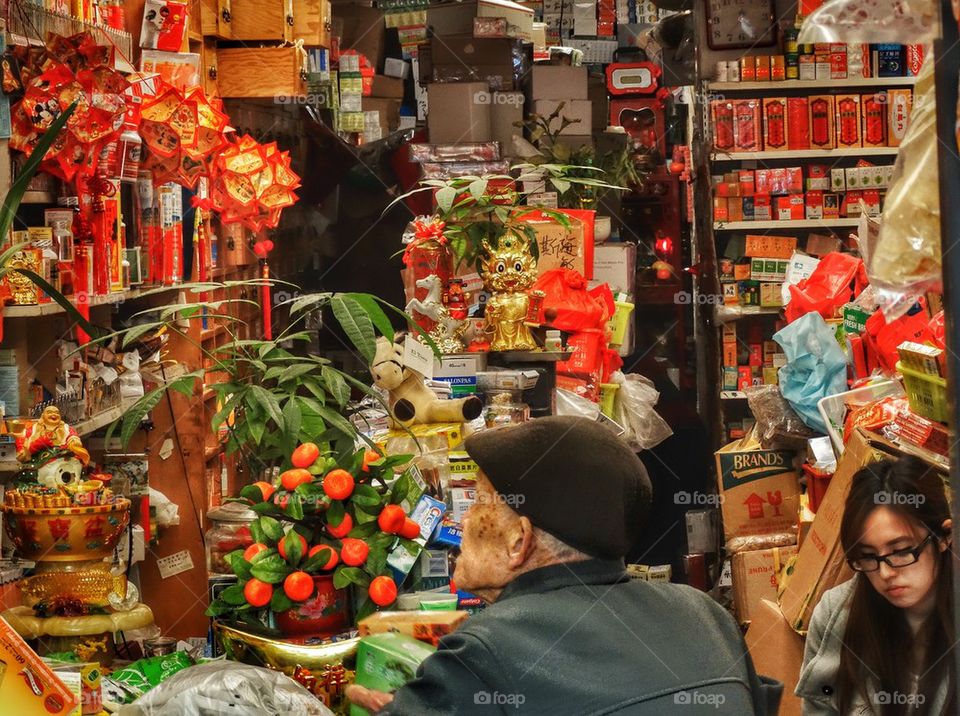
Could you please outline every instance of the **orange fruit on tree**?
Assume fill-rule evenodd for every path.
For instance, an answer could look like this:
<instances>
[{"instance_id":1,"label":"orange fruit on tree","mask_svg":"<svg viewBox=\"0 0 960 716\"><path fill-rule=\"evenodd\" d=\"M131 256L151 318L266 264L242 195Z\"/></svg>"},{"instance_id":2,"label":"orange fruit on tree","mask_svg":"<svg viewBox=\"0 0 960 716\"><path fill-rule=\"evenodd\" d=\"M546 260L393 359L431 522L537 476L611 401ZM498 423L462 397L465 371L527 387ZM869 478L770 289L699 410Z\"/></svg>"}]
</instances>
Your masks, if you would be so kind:
<instances>
[{"instance_id":1,"label":"orange fruit on tree","mask_svg":"<svg viewBox=\"0 0 960 716\"><path fill-rule=\"evenodd\" d=\"M393 603L397 597L397 587L394 581L390 577L384 576L380 576L373 579L368 588L368 593L372 601L379 606L384 607Z\"/></svg>"},{"instance_id":2,"label":"orange fruit on tree","mask_svg":"<svg viewBox=\"0 0 960 716\"><path fill-rule=\"evenodd\" d=\"M367 559L369 552L369 547L363 540L351 538L345 538L342 542L341 552L340 556L344 564L355 567L363 564Z\"/></svg>"},{"instance_id":3,"label":"orange fruit on tree","mask_svg":"<svg viewBox=\"0 0 960 716\"><path fill-rule=\"evenodd\" d=\"M369 464L371 463L379 461L382 457L380 453L374 450L370 449L365 451L363 458L362 471L366 473L370 471Z\"/></svg>"},{"instance_id":4,"label":"orange fruit on tree","mask_svg":"<svg viewBox=\"0 0 960 716\"><path fill-rule=\"evenodd\" d=\"M316 545L309 550L308 557L312 557L324 549L329 549L331 553L327 563L322 566L321 569L327 571L333 569L339 561L339 557L337 551L328 545Z\"/></svg>"},{"instance_id":5,"label":"orange fruit on tree","mask_svg":"<svg viewBox=\"0 0 960 716\"><path fill-rule=\"evenodd\" d=\"M378 525L382 531L391 534L395 534L399 532L403 526L406 516L403 508L398 505L388 504L381 511L378 517Z\"/></svg>"},{"instance_id":6,"label":"orange fruit on tree","mask_svg":"<svg viewBox=\"0 0 960 716\"><path fill-rule=\"evenodd\" d=\"M314 590L314 582L312 577L304 571L295 571L286 577L283 583L283 590L287 597L294 601L303 601L310 597Z\"/></svg>"},{"instance_id":7,"label":"orange fruit on tree","mask_svg":"<svg viewBox=\"0 0 960 716\"><path fill-rule=\"evenodd\" d=\"M247 561L251 561L256 555L268 549L268 546L262 543L255 543L246 548L243 554L243 558Z\"/></svg>"},{"instance_id":8,"label":"orange fruit on tree","mask_svg":"<svg viewBox=\"0 0 960 716\"><path fill-rule=\"evenodd\" d=\"M291 462L295 468L307 468L315 463L320 454L320 449L315 443L311 442L300 444L293 452L291 458Z\"/></svg>"},{"instance_id":9,"label":"orange fruit on tree","mask_svg":"<svg viewBox=\"0 0 960 716\"><path fill-rule=\"evenodd\" d=\"M282 558L286 559L285 536L280 539L278 546L278 550ZM307 549L307 543L304 537L298 533L294 532L293 534L295 534L299 540L301 545L301 554L305 553Z\"/></svg>"},{"instance_id":10,"label":"orange fruit on tree","mask_svg":"<svg viewBox=\"0 0 960 716\"><path fill-rule=\"evenodd\" d=\"M289 502L289 495L285 494L277 494L273 496L273 500L274 504L282 510L285 510Z\"/></svg>"},{"instance_id":11,"label":"orange fruit on tree","mask_svg":"<svg viewBox=\"0 0 960 716\"><path fill-rule=\"evenodd\" d=\"M331 471L324 477L323 484L323 489L326 495L332 499L343 500L350 496L354 489L354 478L350 473L345 470L339 468Z\"/></svg>"},{"instance_id":12,"label":"orange fruit on tree","mask_svg":"<svg viewBox=\"0 0 960 716\"><path fill-rule=\"evenodd\" d=\"M273 594L273 586L256 578L251 578L244 586L243 592L246 600L251 606L259 608L265 606L271 601Z\"/></svg>"},{"instance_id":13,"label":"orange fruit on tree","mask_svg":"<svg viewBox=\"0 0 960 716\"><path fill-rule=\"evenodd\" d=\"M265 501L269 500L276 490L274 486L268 482L263 481L259 481L252 484L259 488L262 494L262 500Z\"/></svg>"},{"instance_id":14,"label":"orange fruit on tree","mask_svg":"<svg viewBox=\"0 0 960 716\"><path fill-rule=\"evenodd\" d=\"M412 540L419 538L421 534L421 526L415 521L409 518L406 518L403 525L397 534L405 539Z\"/></svg>"},{"instance_id":15,"label":"orange fruit on tree","mask_svg":"<svg viewBox=\"0 0 960 716\"><path fill-rule=\"evenodd\" d=\"M353 521L350 514L346 513L340 524L336 526L329 524L327 526L327 530L330 535L336 538L344 538L353 528Z\"/></svg>"},{"instance_id":16,"label":"orange fruit on tree","mask_svg":"<svg viewBox=\"0 0 960 716\"><path fill-rule=\"evenodd\" d=\"M312 481L313 477L306 469L300 468L293 468L282 473L280 477L281 484L285 490L293 492L299 485Z\"/></svg>"}]
</instances>

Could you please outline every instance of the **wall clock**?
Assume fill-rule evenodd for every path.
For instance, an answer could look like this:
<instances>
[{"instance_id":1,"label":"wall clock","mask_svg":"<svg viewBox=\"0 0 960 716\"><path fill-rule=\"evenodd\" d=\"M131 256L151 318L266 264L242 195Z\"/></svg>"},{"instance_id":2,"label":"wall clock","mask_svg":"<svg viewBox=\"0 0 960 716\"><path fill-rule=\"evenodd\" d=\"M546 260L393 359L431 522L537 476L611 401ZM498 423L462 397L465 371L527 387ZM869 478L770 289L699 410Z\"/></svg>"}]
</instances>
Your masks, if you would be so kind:
<instances>
[{"instance_id":1,"label":"wall clock","mask_svg":"<svg viewBox=\"0 0 960 716\"><path fill-rule=\"evenodd\" d=\"M707 0L707 37L709 47L714 50L767 47L775 44L777 39L777 27L775 17L775 0Z\"/></svg>"}]
</instances>

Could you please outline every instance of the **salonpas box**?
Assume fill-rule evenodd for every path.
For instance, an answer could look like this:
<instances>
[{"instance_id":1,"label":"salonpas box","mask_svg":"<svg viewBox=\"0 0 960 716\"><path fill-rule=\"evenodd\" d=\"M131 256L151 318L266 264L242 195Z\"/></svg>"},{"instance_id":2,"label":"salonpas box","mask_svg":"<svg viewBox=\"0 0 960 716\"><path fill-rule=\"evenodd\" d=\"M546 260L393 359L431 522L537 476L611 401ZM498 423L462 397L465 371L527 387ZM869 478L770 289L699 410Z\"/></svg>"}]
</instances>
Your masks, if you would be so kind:
<instances>
[{"instance_id":1,"label":"salonpas box","mask_svg":"<svg viewBox=\"0 0 960 716\"><path fill-rule=\"evenodd\" d=\"M728 444L715 453L725 538L728 550L734 552L795 543L797 530L800 492L793 450L763 450L751 434L742 440Z\"/></svg>"},{"instance_id":2,"label":"salonpas box","mask_svg":"<svg viewBox=\"0 0 960 716\"><path fill-rule=\"evenodd\" d=\"M421 662L435 651L434 647L407 635L396 633L381 633L362 638L358 646L356 676L355 683L370 689L388 692L395 690L413 679ZM351 705L350 716L367 716L369 712L355 705Z\"/></svg>"}]
</instances>

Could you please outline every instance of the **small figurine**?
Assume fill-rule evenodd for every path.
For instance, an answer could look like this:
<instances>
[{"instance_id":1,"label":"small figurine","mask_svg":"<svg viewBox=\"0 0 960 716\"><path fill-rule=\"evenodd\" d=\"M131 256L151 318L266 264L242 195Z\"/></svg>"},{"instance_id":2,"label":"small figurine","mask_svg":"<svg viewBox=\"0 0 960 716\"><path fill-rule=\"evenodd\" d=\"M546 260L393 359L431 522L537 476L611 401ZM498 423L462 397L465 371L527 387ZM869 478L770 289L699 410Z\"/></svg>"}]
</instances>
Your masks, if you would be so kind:
<instances>
[{"instance_id":1,"label":"small figurine","mask_svg":"<svg viewBox=\"0 0 960 716\"><path fill-rule=\"evenodd\" d=\"M393 343L383 337L378 338L376 352L370 369L375 385L389 392L389 410L394 426L406 426L429 423L459 423L472 421L481 415L483 404L480 398L472 396L454 400L439 399L426 385L420 374L404 365L403 361L404 347L404 335L398 334Z\"/></svg>"},{"instance_id":2,"label":"small figurine","mask_svg":"<svg viewBox=\"0 0 960 716\"><path fill-rule=\"evenodd\" d=\"M43 410L39 419L28 428L23 438L17 443L17 459L21 462L30 462L40 452L47 449L63 448L68 451L85 466L89 463L90 456L76 431L63 421L59 408L54 405L49 405Z\"/></svg>"},{"instance_id":3,"label":"small figurine","mask_svg":"<svg viewBox=\"0 0 960 716\"><path fill-rule=\"evenodd\" d=\"M409 315L415 312L429 318L433 325L429 330L430 336L442 354L462 353L465 349L462 337L467 327L464 320L453 317L448 309L441 301L442 280L436 275L430 275L416 282L416 287L428 290L428 296L422 301L415 298L407 304L406 310Z\"/></svg>"},{"instance_id":4,"label":"small figurine","mask_svg":"<svg viewBox=\"0 0 960 716\"><path fill-rule=\"evenodd\" d=\"M529 309L530 299L526 292L534 283L537 275L536 262L525 238L509 234L501 237L495 250L485 239L482 244L487 256L482 258L482 277L492 294L486 304L485 315L487 327L492 336L490 351L528 351L537 349L537 344L525 323Z\"/></svg>"},{"instance_id":5,"label":"small figurine","mask_svg":"<svg viewBox=\"0 0 960 716\"><path fill-rule=\"evenodd\" d=\"M441 297L443 287L441 278L437 275L431 274L415 282L416 287L427 290L427 296L422 300L414 298L405 306L405 311L411 315L415 312L429 319L434 322L438 322L444 309Z\"/></svg>"}]
</instances>

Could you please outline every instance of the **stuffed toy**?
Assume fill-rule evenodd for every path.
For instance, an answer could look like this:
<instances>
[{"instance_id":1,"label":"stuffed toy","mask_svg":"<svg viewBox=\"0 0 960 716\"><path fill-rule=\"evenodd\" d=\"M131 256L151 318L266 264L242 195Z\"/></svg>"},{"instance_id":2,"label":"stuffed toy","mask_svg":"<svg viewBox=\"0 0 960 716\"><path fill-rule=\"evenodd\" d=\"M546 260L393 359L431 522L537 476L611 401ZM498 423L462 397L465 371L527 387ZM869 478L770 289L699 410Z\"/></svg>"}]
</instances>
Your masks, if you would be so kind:
<instances>
[{"instance_id":1,"label":"stuffed toy","mask_svg":"<svg viewBox=\"0 0 960 716\"><path fill-rule=\"evenodd\" d=\"M393 343L383 337L378 338L376 352L370 369L375 385L389 392L389 409L394 426L405 427L416 424L469 422L480 416L483 404L479 397L471 396L455 400L444 400L439 398L426 386L422 375L403 364L403 334L398 334Z\"/></svg>"}]
</instances>

